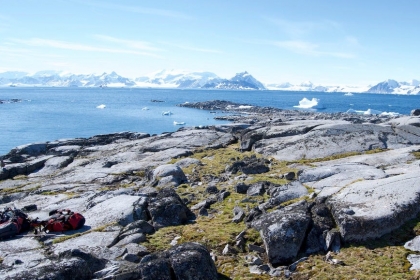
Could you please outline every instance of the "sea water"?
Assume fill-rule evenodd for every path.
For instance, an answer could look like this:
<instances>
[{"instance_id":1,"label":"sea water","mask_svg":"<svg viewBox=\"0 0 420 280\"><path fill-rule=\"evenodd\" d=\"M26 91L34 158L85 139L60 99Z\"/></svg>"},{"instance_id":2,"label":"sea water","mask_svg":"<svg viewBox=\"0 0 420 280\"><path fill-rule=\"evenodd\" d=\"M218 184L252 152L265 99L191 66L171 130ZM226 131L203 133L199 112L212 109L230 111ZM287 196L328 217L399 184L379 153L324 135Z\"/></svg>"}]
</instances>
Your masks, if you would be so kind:
<instances>
[{"instance_id":1,"label":"sea water","mask_svg":"<svg viewBox=\"0 0 420 280\"><path fill-rule=\"evenodd\" d=\"M420 107L420 96L411 96L379 94L354 94L315 92L261 91L204 90L156 89L116 88L26 88L13 87L9 88L0 88L0 100L18 99L22 102L0 104L0 155L6 154L11 149L19 145L37 142L42 142L126 131L141 132L152 134L175 131L181 126L173 123L184 123L184 126L194 126L220 124L226 122L214 120L215 114L208 111L175 106L182 103L215 100L225 100L245 104L296 110L308 110L324 112L345 112L349 110L360 113L375 112L389 112L403 114L409 114L411 110ZM224 114L219 111L216 115Z\"/></svg>"}]
</instances>

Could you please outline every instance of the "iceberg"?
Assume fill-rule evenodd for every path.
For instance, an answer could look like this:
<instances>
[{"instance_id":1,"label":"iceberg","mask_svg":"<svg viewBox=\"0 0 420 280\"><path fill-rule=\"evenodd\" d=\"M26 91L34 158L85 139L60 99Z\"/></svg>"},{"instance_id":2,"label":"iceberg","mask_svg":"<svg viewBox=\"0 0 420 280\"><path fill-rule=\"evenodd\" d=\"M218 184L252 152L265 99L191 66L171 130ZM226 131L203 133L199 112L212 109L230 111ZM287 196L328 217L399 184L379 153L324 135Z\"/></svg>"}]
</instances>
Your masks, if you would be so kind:
<instances>
[{"instance_id":1,"label":"iceberg","mask_svg":"<svg viewBox=\"0 0 420 280\"><path fill-rule=\"evenodd\" d=\"M100 104L102 105L99 105L95 108L102 109L103 109L107 106L104 104Z\"/></svg>"},{"instance_id":2,"label":"iceberg","mask_svg":"<svg viewBox=\"0 0 420 280\"><path fill-rule=\"evenodd\" d=\"M299 105L293 107L296 107L294 108L309 109L325 109L325 107L324 106L320 104L320 99L314 98L311 99L313 100L309 100L306 97L299 101Z\"/></svg>"}]
</instances>

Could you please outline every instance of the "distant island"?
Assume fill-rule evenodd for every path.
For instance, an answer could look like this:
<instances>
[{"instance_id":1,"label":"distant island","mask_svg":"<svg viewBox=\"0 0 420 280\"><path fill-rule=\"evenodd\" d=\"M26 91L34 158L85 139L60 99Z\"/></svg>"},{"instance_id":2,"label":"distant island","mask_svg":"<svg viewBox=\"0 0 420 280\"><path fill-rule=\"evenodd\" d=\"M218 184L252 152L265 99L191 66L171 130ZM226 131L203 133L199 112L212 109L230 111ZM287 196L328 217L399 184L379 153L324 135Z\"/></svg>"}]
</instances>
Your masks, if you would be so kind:
<instances>
[{"instance_id":1,"label":"distant island","mask_svg":"<svg viewBox=\"0 0 420 280\"><path fill-rule=\"evenodd\" d=\"M420 94L420 81L414 79L408 82L399 82L395 80L389 79L374 85L359 86L343 85L316 85L309 81L298 84L285 83L277 84L263 84L246 71L237 74L233 77L229 79L222 78L211 72L191 72L171 70L164 70L152 73L145 76L132 79L119 75L115 72L99 74L75 74L58 71L51 71L47 70L31 74L25 72L11 71L0 73L0 87L98 87L102 88L113 87L148 88L208 89L235 90L272 90L295 91L341 92L346 93L377 93L415 95Z\"/></svg>"}]
</instances>

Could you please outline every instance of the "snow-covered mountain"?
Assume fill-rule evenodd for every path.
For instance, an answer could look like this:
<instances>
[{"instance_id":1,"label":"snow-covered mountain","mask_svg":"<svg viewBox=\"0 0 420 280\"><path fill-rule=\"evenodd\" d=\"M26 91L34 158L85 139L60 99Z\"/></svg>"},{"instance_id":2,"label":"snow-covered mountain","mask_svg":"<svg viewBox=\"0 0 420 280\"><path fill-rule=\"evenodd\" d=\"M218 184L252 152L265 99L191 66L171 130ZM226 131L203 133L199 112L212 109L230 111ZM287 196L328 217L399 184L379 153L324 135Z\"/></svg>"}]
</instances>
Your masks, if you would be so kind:
<instances>
[{"instance_id":1,"label":"snow-covered mountain","mask_svg":"<svg viewBox=\"0 0 420 280\"><path fill-rule=\"evenodd\" d=\"M171 71L165 70L153 73L144 77L140 77L135 79L138 86L149 87L183 88L194 88L217 89L265 89L264 85L247 72L238 73L232 79L222 79L215 74L210 72L190 72L170 70Z\"/></svg>"},{"instance_id":2,"label":"snow-covered mountain","mask_svg":"<svg viewBox=\"0 0 420 280\"><path fill-rule=\"evenodd\" d=\"M99 74L75 74L57 71L45 70L47 71L41 71L31 75L23 72L10 72L0 73L0 86L35 86L58 87L151 87L174 88L204 88L208 89L212 88L217 89L265 89L264 85L247 72L239 73L231 79L222 79L215 74L210 72L192 72L169 70L164 70L153 73L146 76L137 78L133 80L119 75L115 72Z\"/></svg>"},{"instance_id":3,"label":"snow-covered mountain","mask_svg":"<svg viewBox=\"0 0 420 280\"><path fill-rule=\"evenodd\" d=\"M245 90L262 90L266 89L264 85L247 72L237 73L233 78L229 79L216 79L204 85L202 88L211 89L222 89Z\"/></svg>"},{"instance_id":4,"label":"snow-covered mountain","mask_svg":"<svg viewBox=\"0 0 420 280\"><path fill-rule=\"evenodd\" d=\"M420 81L414 79L409 82L398 82L394 80L390 79L387 80L382 82L381 82L374 86L368 89L367 92L372 93L380 93L401 94L419 94L420 92Z\"/></svg>"},{"instance_id":5,"label":"snow-covered mountain","mask_svg":"<svg viewBox=\"0 0 420 280\"><path fill-rule=\"evenodd\" d=\"M220 79L216 74L209 72L192 72L172 70L164 70L155 72L143 77L136 78L135 81L137 86L144 87L154 87L177 88L200 88L206 84Z\"/></svg>"},{"instance_id":6,"label":"snow-covered mountain","mask_svg":"<svg viewBox=\"0 0 420 280\"><path fill-rule=\"evenodd\" d=\"M201 88L205 89L262 90L307 91L355 93L361 93L365 92L372 93L403 94L420 94L420 80L413 80L406 82L400 82L390 79L379 83L375 85L359 86L337 85L316 85L309 81L306 81L299 84L292 84L288 82L279 84L270 84L264 85L247 72L240 72L230 79L221 78L215 74L210 72L191 72L175 70L162 70L145 76L132 79L121 76L114 72L98 74L74 74L66 72L45 70L33 74L29 74L25 72L12 71L0 73L0 86L24 86L31 87L35 86L50 87L129 87L174 88L192 89Z\"/></svg>"},{"instance_id":7,"label":"snow-covered mountain","mask_svg":"<svg viewBox=\"0 0 420 280\"><path fill-rule=\"evenodd\" d=\"M365 92L372 86L358 86L336 85L314 85L311 81L307 81L299 84L292 84L288 82L280 84L269 84L265 87L270 90L296 91L308 91L329 92L338 92L349 93L347 92L360 93Z\"/></svg>"},{"instance_id":8,"label":"snow-covered mountain","mask_svg":"<svg viewBox=\"0 0 420 280\"><path fill-rule=\"evenodd\" d=\"M59 71L51 71L47 70L45 71L41 71L31 75L21 72L10 72L0 73L0 86L30 86L63 87L83 87L118 86L118 87L125 86L135 86L136 82L112 72L110 74L104 73L100 75L90 74L87 75L83 74L78 75Z\"/></svg>"}]
</instances>

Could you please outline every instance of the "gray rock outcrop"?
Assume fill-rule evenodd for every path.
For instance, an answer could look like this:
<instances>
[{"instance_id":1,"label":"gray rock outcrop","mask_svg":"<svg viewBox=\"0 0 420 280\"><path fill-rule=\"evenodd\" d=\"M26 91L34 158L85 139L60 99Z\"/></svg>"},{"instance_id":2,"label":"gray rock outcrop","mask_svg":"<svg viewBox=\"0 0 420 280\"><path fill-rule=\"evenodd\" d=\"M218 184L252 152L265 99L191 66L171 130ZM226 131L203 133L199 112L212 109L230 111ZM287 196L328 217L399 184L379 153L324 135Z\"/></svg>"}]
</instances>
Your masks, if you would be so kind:
<instances>
[{"instance_id":1,"label":"gray rock outcrop","mask_svg":"<svg viewBox=\"0 0 420 280\"><path fill-rule=\"evenodd\" d=\"M298 254L305 239L307 229L310 223L310 219L305 205L300 205L296 207L290 206L284 209L274 211L264 215L252 222L251 226L259 231L264 242L268 258L271 264L279 265L291 262Z\"/></svg>"},{"instance_id":2,"label":"gray rock outcrop","mask_svg":"<svg viewBox=\"0 0 420 280\"><path fill-rule=\"evenodd\" d=\"M205 247L197 243L183 243L185 244L178 245L166 251L156 254L152 254L145 257L140 262L139 267L141 274L141 279L198 279L196 280L218 279L217 271L213 261L211 258L209 253Z\"/></svg>"},{"instance_id":3,"label":"gray rock outcrop","mask_svg":"<svg viewBox=\"0 0 420 280\"><path fill-rule=\"evenodd\" d=\"M399 227L405 222L415 217L420 211L420 191L419 187L420 173L411 173L402 175L370 181L363 181L357 182L345 188L327 200L327 204L331 207L332 214L336 222L339 227L342 238L346 241L352 241L365 240L379 237Z\"/></svg>"},{"instance_id":4,"label":"gray rock outcrop","mask_svg":"<svg viewBox=\"0 0 420 280\"><path fill-rule=\"evenodd\" d=\"M68 208L84 214L87 223L80 230L34 237L26 233L19 237L0 241L0 273L4 279L94 279L218 279L217 270L206 246L189 242L177 245L164 251L158 251L148 243L162 228L176 226L165 238L177 241L163 246L171 246L187 237L182 235L180 228L194 228L194 234L206 242L205 231L194 223L206 222L211 227L212 220L222 217L241 230L250 226L259 231L263 243L249 244L245 229L235 240L208 243L216 260L224 245L230 250L221 258L242 257L247 248L260 256L247 263L255 273L287 276L293 274L299 261L306 262L301 256L317 253L338 252L342 244L375 239L398 228L420 213L420 119L417 115L395 117L284 111L271 108L243 107L223 102L209 103L204 108L215 106L236 113L226 117L238 122L224 125L181 129L175 132L155 135L128 132L24 145L15 148L1 158L7 164L0 171L0 208L36 205L30 216L46 219L50 210ZM244 156L227 157L217 163L217 170L208 171L212 157L201 157L201 153L216 153L218 149L229 152L246 152ZM419 251L415 239L405 244L408 250ZM414 263L419 256L411 253L408 259Z\"/></svg>"}]
</instances>

